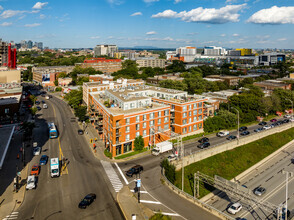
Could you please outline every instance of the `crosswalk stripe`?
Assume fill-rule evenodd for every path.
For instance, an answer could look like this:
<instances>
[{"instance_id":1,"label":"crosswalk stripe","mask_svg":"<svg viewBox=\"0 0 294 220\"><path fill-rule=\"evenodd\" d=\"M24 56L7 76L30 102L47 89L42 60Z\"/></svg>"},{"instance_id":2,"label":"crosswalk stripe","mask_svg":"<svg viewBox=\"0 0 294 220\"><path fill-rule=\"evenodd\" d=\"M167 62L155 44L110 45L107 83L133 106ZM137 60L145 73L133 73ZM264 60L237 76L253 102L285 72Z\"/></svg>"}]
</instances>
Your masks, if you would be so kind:
<instances>
[{"instance_id":1,"label":"crosswalk stripe","mask_svg":"<svg viewBox=\"0 0 294 220\"><path fill-rule=\"evenodd\" d=\"M139 201L142 203L146 203L157 204L162 204L160 202L156 201L142 200Z\"/></svg>"},{"instance_id":2,"label":"crosswalk stripe","mask_svg":"<svg viewBox=\"0 0 294 220\"><path fill-rule=\"evenodd\" d=\"M172 213L160 212L154 212L156 213L160 213L164 215L173 216L180 216L180 215L176 213Z\"/></svg>"},{"instance_id":3,"label":"crosswalk stripe","mask_svg":"<svg viewBox=\"0 0 294 220\"><path fill-rule=\"evenodd\" d=\"M123 186L123 185L119 178L117 174L110 163L106 161L101 161L101 163L111 183L115 191L115 192L119 192Z\"/></svg>"}]
</instances>

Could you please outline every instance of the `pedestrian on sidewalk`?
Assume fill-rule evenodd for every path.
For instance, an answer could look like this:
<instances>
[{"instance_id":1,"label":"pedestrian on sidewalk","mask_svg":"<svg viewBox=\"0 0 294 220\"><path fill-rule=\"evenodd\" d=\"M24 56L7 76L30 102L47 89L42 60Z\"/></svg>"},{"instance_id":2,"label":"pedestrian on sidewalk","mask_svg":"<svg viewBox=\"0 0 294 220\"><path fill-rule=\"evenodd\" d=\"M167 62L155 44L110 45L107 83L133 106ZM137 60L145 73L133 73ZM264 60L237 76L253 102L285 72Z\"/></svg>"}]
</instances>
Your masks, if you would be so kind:
<instances>
[{"instance_id":1,"label":"pedestrian on sidewalk","mask_svg":"<svg viewBox=\"0 0 294 220\"><path fill-rule=\"evenodd\" d=\"M17 154L17 159L19 159L19 154Z\"/></svg>"}]
</instances>

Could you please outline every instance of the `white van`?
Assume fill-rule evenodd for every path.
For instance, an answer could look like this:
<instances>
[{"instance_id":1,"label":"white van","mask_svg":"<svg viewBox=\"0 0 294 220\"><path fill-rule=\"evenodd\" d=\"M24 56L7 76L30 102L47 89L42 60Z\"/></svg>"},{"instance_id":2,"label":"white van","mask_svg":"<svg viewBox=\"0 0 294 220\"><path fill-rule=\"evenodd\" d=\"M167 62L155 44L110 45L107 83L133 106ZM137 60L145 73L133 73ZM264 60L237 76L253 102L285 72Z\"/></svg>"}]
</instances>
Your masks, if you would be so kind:
<instances>
[{"instance_id":1,"label":"white van","mask_svg":"<svg viewBox=\"0 0 294 220\"><path fill-rule=\"evenodd\" d=\"M43 105L43 109L47 109L48 107L46 103L44 104Z\"/></svg>"},{"instance_id":2,"label":"white van","mask_svg":"<svg viewBox=\"0 0 294 220\"><path fill-rule=\"evenodd\" d=\"M29 176L28 176L26 188L26 190L35 189L36 187L36 177L33 175Z\"/></svg>"},{"instance_id":3,"label":"white van","mask_svg":"<svg viewBox=\"0 0 294 220\"><path fill-rule=\"evenodd\" d=\"M51 98L47 95L45 98L48 100Z\"/></svg>"}]
</instances>

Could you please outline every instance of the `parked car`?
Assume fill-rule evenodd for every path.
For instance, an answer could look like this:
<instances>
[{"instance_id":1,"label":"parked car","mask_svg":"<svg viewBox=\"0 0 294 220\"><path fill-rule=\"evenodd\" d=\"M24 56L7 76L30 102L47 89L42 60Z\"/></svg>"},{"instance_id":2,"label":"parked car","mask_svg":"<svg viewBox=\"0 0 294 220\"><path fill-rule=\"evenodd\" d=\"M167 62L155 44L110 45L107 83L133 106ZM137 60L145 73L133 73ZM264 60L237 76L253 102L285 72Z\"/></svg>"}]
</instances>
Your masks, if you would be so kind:
<instances>
[{"instance_id":1,"label":"parked car","mask_svg":"<svg viewBox=\"0 0 294 220\"><path fill-rule=\"evenodd\" d=\"M34 156L39 155L40 155L41 151L41 148L40 147L36 147L34 148L33 149L33 154Z\"/></svg>"},{"instance_id":2,"label":"parked car","mask_svg":"<svg viewBox=\"0 0 294 220\"><path fill-rule=\"evenodd\" d=\"M36 177L34 175L30 175L29 177L28 175L27 181L26 190L35 189L36 187Z\"/></svg>"},{"instance_id":3,"label":"parked car","mask_svg":"<svg viewBox=\"0 0 294 220\"><path fill-rule=\"evenodd\" d=\"M263 187L259 186L257 187L253 190L253 193L258 196L262 196L266 191L267 190Z\"/></svg>"},{"instance_id":4,"label":"parked car","mask_svg":"<svg viewBox=\"0 0 294 220\"><path fill-rule=\"evenodd\" d=\"M221 131L217 133L218 138L219 137L223 137L229 135L229 131Z\"/></svg>"},{"instance_id":5,"label":"parked car","mask_svg":"<svg viewBox=\"0 0 294 220\"><path fill-rule=\"evenodd\" d=\"M240 211L241 211L242 207L243 206L239 203L235 203L231 205L227 210L230 214L234 214L234 215Z\"/></svg>"},{"instance_id":6,"label":"parked car","mask_svg":"<svg viewBox=\"0 0 294 220\"><path fill-rule=\"evenodd\" d=\"M254 132L258 132L257 133L262 131L264 129L262 128L258 128L254 130Z\"/></svg>"},{"instance_id":7,"label":"parked car","mask_svg":"<svg viewBox=\"0 0 294 220\"><path fill-rule=\"evenodd\" d=\"M210 145L210 143L209 142L205 142L200 144L199 143L198 148L199 148L203 149L209 147Z\"/></svg>"},{"instance_id":8,"label":"parked car","mask_svg":"<svg viewBox=\"0 0 294 220\"><path fill-rule=\"evenodd\" d=\"M237 138L236 136L232 135L231 135L225 139L229 140L233 140Z\"/></svg>"},{"instance_id":9,"label":"parked car","mask_svg":"<svg viewBox=\"0 0 294 220\"><path fill-rule=\"evenodd\" d=\"M199 143L209 142L209 139L206 137L201 138L203 139L198 140Z\"/></svg>"},{"instance_id":10,"label":"parked car","mask_svg":"<svg viewBox=\"0 0 294 220\"><path fill-rule=\"evenodd\" d=\"M264 126L268 123L263 121L261 122L257 125Z\"/></svg>"},{"instance_id":11,"label":"parked car","mask_svg":"<svg viewBox=\"0 0 294 220\"><path fill-rule=\"evenodd\" d=\"M40 101L35 101L35 104L38 105L40 104Z\"/></svg>"},{"instance_id":12,"label":"parked car","mask_svg":"<svg viewBox=\"0 0 294 220\"><path fill-rule=\"evenodd\" d=\"M285 119L284 118L283 123L289 123L291 121L289 119Z\"/></svg>"},{"instance_id":13,"label":"parked car","mask_svg":"<svg viewBox=\"0 0 294 220\"><path fill-rule=\"evenodd\" d=\"M267 125L262 128L265 130L267 130L273 128L269 125Z\"/></svg>"},{"instance_id":14,"label":"parked car","mask_svg":"<svg viewBox=\"0 0 294 220\"><path fill-rule=\"evenodd\" d=\"M239 131L246 131L248 128L245 126L243 126L239 128Z\"/></svg>"},{"instance_id":15,"label":"parked car","mask_svg":"<svg viewBox=\"0 0 294 220\"><path fill-rule=\"evenodd\" d=\"M177 156L173 154L172 154L167 157L167 158L169 162L170 162L177 159Z\"/></svg>"},{"instance_id":16,"label":"parked car","mask_svg":"<svg viewBox=\"0 0 294 220\"><path fill-rule=\"evenodd\" d=\"M30 175L33 175L38 176L40 171L40 169L39 165L35 164L37 165L33 165L33 167L32 167Z\"/></svg>"},{"instance_id":17,"label":"parked car","mask_svg":"<svg viewBox=\"0 0 294 220\"><path fill-rule=\"evenodd\" d=\"M41 108L42 107L38 106L36 107L39 112L41 109Z\"/></svg>"},{"instance_id":18,"label":"parked car","mask_svg":"<svg viewBox=\"0 0 294 220\"><path fill-rule=\"evenodd\" d=\"M287 115L289 114L285 115L284 114L284 118L288 118L286 119L291 118L291 115Z\"/></svg>"},{"instance_id":19,"label":"parked car","mask_svg":"<svg viewBox=\"0 0 294 220\"><path fill-rule=\"evenodd\" d=\"M41 104L45 104L45 101L44 100L40 101L43 103Z\"/></svg>"},{"instance_id":20,"label":"parked car","mask_svg":"<svg viewBox=\"0 0 294 220\"><path fill-rule=\"evenodd\" d=\"M277 119L271 119L270 122L277 122Z\"/></svg>"},{"instance_id":21,"label":"parked car","mask_svg":"<svg viewBox=\"0 0 294 220\"><path fill-rule=\"evenodd\" d=\"M250 134L250 132L248 131L244 131L240 133L240 135L245 136Z\"/></svg>"},{"instance_id":22,"label":"parked car","mask_svg":"<svg viewBox=\"0 0 294 220\"><path fill-rule=\"evenodd\" d=\"M79 135L83 135L84 133L84 131L80 129L79 128L78 133Z\"/></svg>"},{"instance_id":23,"label":"parked car","mask_svg":"<svg viewBox=\"0 0 294 220\"><path fill-rule=\"evenodd\" d=\"M96 194L92 193L91 193L87 195L86 195L79 204L78 207L82 209L86 209L87 207L87 206L91 205L91 204L95 199L96 201Z\"/></svg>"},{"instance_id":24,"label":"parked car","mask_svg":"<svg viewBox=\"0 0 294 220\"><path fill-rule=\"evenodd\" d=\"M48 156L46 155L42 155L40 159L40 165L46 165L48 160Z\"/></svg>"},{"instance_id":25,"label":"parked car","mask_svg":"<svg viewBox=\"0 0 294 220\"><path fill-rule=\"evenodd\" d=\"M126 173L127 176L131 177L135 174L139 174L142 170L143 172L143 166L139 165L137 165L129 169Z\"/></svg>"}]
</instances>

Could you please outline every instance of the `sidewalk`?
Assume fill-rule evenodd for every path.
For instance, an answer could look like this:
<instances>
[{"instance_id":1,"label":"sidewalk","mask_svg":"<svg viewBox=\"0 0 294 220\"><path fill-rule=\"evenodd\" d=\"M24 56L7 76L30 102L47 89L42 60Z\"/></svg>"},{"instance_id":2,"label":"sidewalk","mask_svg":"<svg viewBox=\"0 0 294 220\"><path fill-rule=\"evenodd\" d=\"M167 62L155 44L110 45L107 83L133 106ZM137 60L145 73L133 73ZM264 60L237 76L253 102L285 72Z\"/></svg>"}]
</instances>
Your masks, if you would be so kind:
<instances>
[{"instance_id":1,"label":"sidewalk","mask_svg":"<svg viewBox=\"0 0 294 220\"><path fill-rule=\"evenodd\" d=\"M136 220L143 220L148 219L152 216L154 215L153 211L146 207L140 203L138 203L138 201L136 197L131 192L128 186L124 186L117 195L117 201L124 215L125 219L130 220L132 219L132 215L136 215Z\"/></svg>"}]
</instances>

